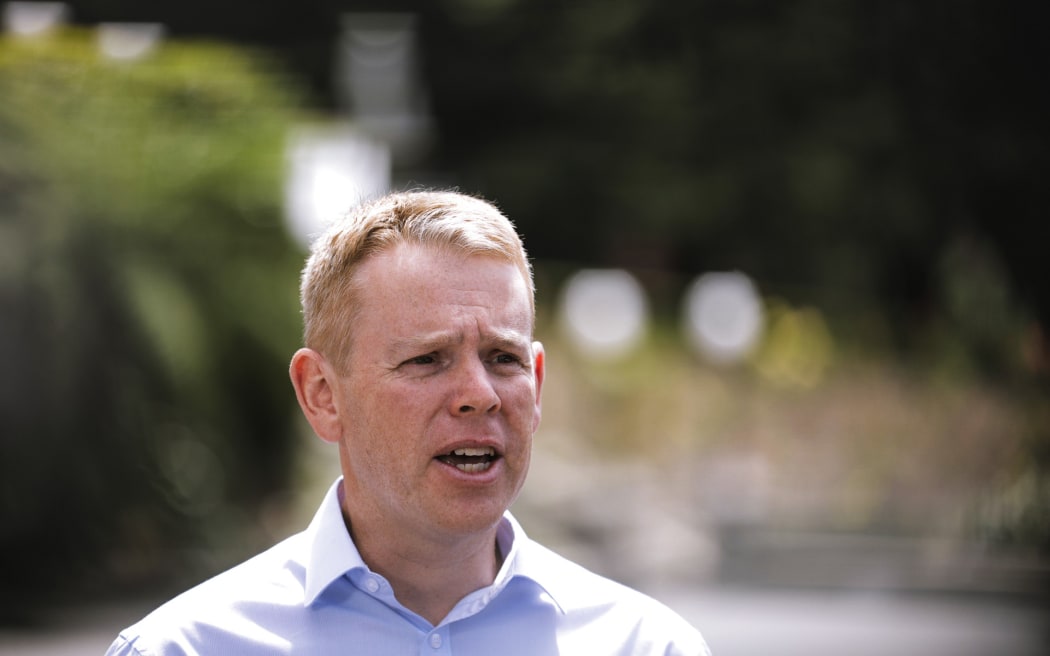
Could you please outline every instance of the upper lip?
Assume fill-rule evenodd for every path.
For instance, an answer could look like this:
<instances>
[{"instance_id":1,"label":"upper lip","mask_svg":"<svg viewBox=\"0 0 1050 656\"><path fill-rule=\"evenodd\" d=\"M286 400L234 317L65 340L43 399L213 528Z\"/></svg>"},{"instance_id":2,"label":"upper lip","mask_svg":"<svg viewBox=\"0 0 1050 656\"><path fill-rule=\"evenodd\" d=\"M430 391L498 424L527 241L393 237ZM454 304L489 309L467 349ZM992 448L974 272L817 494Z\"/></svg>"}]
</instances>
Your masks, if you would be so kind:
<instances>
[{"instance_id":1,"label":"upper lip","mask_svg":"<svg viewBox=\"0 0 1050 656\"><path fill-rule=\"evenodd\" d=\"M491 440L467 440L449 444L448 446L442 448L436 453L434 457L439 457L453 454L456 450L467 449L480 450L485 450L494 457L499 457L502 453L497 443Z\"/></svg>"}]
</instances>

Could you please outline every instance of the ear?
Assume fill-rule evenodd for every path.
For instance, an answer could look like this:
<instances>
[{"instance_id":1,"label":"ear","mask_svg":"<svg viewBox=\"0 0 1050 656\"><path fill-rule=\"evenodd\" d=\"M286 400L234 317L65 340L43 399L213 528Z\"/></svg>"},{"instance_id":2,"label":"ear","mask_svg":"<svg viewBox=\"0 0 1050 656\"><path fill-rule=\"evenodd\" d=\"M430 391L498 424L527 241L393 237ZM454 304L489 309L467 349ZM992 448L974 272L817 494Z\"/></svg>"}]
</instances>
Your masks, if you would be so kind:
<instances>
[{"instance_id":1,"label":"ear","mask_svg":"<svg viewBox=\"0 0 1050 656\"><path fill-rule=\"evenodd\" d=\"M533 371L535 379L535 413L533 430L535 431L539 425L541 417L541 396L542 388L545 376L545 352L542 343L537 341L533 343Z\"/></svg>"},{"instance_id":2,"label":"ear","mask_svg":"<svg viewBox=\"0 0 1050 656\"><path fill-rule=\"evenodd\" d=\"M341 437L341 423L334 392L335 373L321 354L311 349L301 348L294 354L290 364L289 373L300 406L307 420L317 435L326 442L338 442Z\"/></svg>"}]
</instances>

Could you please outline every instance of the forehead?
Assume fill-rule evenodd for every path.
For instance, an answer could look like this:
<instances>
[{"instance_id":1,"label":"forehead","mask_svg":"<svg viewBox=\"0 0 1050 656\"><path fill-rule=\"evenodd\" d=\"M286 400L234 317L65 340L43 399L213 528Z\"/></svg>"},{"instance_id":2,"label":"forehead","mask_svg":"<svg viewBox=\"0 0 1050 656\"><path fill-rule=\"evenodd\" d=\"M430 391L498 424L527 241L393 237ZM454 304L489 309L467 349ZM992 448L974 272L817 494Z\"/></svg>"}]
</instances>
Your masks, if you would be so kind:
<instances>
[{"instance_id":1,"label":"forehead","mask_svg":"<svg viewBox=\"0 0 1050 656\"><path fill-rule=\"evenodd\" d=\"M462 312L473 311L518 322L522 312L531 331L531 304L530 291L517 266L508 260L487 254L471 254L447 248L428 247L415 244L400 244L368 258L361 264L356 281L358 303L364 319L373 314L383 315L388 320L395 318L412 318L418 321L426 321L428 312Z\"/></svg>"}]
</instances>

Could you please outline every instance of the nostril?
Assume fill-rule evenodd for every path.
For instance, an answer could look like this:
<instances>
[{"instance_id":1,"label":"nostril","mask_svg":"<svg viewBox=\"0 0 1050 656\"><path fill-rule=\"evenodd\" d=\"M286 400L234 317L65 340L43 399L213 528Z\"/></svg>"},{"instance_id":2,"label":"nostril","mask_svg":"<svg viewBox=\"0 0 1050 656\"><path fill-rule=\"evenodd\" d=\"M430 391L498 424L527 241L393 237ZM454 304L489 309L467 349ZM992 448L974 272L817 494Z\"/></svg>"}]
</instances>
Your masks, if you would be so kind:
<instances>
[{"instance_id":1,"label":"nostril","mask_svg":"<svg viewBox=\"0 0 1050 656\"><path fill-rule=\"evenodd\" d=\"M473 407L468 405L464 405L460 406L459 411L465 413L473 411Z\"/></svg>"}]
</instances>

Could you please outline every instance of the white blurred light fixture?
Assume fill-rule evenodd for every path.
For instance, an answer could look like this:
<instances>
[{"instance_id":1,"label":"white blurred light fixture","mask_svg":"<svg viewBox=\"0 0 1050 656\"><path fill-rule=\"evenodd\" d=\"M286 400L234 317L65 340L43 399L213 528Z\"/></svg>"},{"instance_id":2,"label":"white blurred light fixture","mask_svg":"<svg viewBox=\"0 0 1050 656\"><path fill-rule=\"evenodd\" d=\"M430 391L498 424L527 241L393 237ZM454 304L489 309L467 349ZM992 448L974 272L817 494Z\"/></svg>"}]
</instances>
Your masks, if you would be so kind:
<instances>
[{"instance_id":1,"label":"white blurred light fixture","mask_svg":"<svg viewBox=\"0 0 1050 656\"><path fill-rule=\"evenodd\" d=\"M285 189L286 218L290 232L304 248L308 248L313 239L333 220L344 214L361 201L388 191L391 184L391 155L389 147L366 137L345 126L314 128L301 127L292 136L287 153L289 163Z\"/></svg>"},{"instance_id":2,"label":"white blurred light fixture","mask_svg":"<svg viewBox=\"0 0 1050 656\"><path fill-rule=\"evenodd\" d=\"M100 52L109 59L127 61L139 59L147 55L155 49L164 36L164 27L157 23L101 23L97 29L97 42Z\"/></svg>"},{"instance_id":3,"label":"white blurred light fixture","mask_svg":"<svg viewBox=\"0 0 1050 656\"><path fill-rule=\"evenodd\" d=\"M3 8L3 21L5 31L18 36L27 37L42 36L65 22L69 12L68 4L59 2L7 2Z\"/></svg>"},{"instance_id":4,"label":"white blurred light fixture","mask_svg":"<svg viewBox=\"0 0 1050 656\"><path fill-rule=\"evenodd\" d=\"M719 364L731 364L739 361L748 355L757 344L761 336L764 319L764 312L761 299L754 284L748 276L739 272L715 272L702 275L693 282L685 295L683 319L685 332L693 347L709 360Z\"/></svg>"},{"instance_id":5,"label":"white blurred light fixture","mask_svg":"<svg viewBox=\"0 0 1050 656\"><path fill-rule=\"evenodd\" d=\"M564 290L561 306L562 322L573 344L586 355L597 359L612 358L623 355L636 346L643 336L648 319L648 306L644 290L632 274L624 270L612 269L608 270L583 270L577 273L568 281Z\"/></svg>"}]
</instances>

